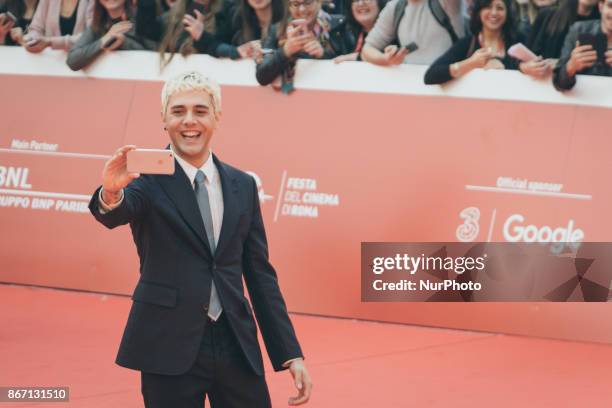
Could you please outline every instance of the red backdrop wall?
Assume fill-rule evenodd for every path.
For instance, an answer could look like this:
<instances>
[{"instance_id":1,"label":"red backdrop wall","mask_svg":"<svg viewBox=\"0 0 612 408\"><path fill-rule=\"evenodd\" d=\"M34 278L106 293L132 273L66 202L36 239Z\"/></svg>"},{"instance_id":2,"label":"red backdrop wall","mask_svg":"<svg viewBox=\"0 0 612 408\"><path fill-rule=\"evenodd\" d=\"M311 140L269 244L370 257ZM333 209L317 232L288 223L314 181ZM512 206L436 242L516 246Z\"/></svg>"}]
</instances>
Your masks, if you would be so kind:
<instances>
[{"instance_id":1,"label":"red backdrop wall","mask_svg":"<svg viewBox=\"0 0 612 408\"><path fill-rule=\"evenodd\" d=\"M524 225L559 227L570 224L583 232L585 241L610 241L612 222L608 214L612 202L610 125L612 106L590 106L579 99L559 104L552 95L551 103L481 98L488 91L476 88L474 98L454 96L452 88L430 95L403 93L300 89L289 97L249 84L223 83L223 118L212 148L223 160L256 174L263 184L260 194L273 259L290 311L336 316L612 343L611 303L483 303L479 304L367 303L360 302L360 242L365 241L457 241L457 229L464 221L459 214L469 206L479 209L478 234L470 238L476 241L504 241L504 222L515 213L524 216ZM167 142L159 116L161 81L152 77L145 80L102 79L103 75L86 78L67 73L58 76L20 75L0 70L0 86L9 98L0 98L0 170L0 281L129 294L138 278L138 262L128 227L108 232L82 208L99 183L104 157L128 142L146 148L163 148ZM555 194L506 191L497 184L500 176L558 184ZM523 84L517 92L528 92L532 83L514 73L498 73ZM58 146L50 153L33 152L32 140ZM388 73L380 69L369 80L374 81ZM28 198L27 209L13 203ZM32 208L45 203L52 205L50 209ZM317 198L328 204L304 203ZM343 68L348 71L362 69L355 66Z\"/></svg>"}]
</instances>

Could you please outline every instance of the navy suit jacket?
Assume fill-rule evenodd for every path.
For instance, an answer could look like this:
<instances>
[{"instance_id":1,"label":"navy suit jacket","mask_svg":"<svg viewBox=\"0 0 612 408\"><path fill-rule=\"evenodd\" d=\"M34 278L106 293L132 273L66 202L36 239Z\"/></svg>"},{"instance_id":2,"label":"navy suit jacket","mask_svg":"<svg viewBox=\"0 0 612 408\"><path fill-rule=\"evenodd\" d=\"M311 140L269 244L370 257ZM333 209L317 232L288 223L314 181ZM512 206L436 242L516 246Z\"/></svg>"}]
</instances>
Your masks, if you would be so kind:
<instances>
[{"instance_id":1,"label":"navy suit jacket","mask_svg":"<svg viewBox=\"0 0 612 408\"><path fill-rule=\"evenodd\" d=\"M224 205L223 220L218 244L215 253L211 252L193 188L180 165L176 162L174 175L143 175L129 184L124 190L124 199L120 206L104 214L99 211L99 187L93 195L89 207L95 218L106 227L112 228L129 223L140 260L140 278L132 296L133 302L118 353L116 363L125 367L156 374L175 375L187 372L196 360L207 319L211 282L214 280L226 317L254 373L263 376L263 361L257 338L257 330L251 306L244 295L243 278L246 284L272 365L276 371L282 370L284 361L303 356L287 312L274 269L268 259L267 243L255 181L251 176L212 157L221 177Z\"/></svg>"}]
</instances>

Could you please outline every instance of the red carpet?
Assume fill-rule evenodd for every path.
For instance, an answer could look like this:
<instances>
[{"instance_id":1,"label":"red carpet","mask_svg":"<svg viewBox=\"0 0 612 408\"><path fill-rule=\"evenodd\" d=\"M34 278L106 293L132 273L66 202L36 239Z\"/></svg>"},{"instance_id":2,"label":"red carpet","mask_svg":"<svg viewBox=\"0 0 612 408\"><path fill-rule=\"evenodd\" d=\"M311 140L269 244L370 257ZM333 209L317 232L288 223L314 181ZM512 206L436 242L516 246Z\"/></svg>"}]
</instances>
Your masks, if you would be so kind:
<instances>
[{"instance_id":1,"label":"red carpet","mask_svg":"<svg viewBox=\"0 0 612 408\"><path fill-rule=\"evenodd\" d=\"M491 334L292 315L314 383L313 396L307 407L605 407L612 406L612 346L538 339ZM7 285L0 285L0 386L69 386L71 402L67 403L0 403L0 408L37 406L99 408L121 408L142 407L138 373L116 366L114 362L115 354L131 302L129 298ZM288 397L294 393L289 373L274 373L267 363L267 377L274 407L286 406Z\"/></svg>"}]
</instances>

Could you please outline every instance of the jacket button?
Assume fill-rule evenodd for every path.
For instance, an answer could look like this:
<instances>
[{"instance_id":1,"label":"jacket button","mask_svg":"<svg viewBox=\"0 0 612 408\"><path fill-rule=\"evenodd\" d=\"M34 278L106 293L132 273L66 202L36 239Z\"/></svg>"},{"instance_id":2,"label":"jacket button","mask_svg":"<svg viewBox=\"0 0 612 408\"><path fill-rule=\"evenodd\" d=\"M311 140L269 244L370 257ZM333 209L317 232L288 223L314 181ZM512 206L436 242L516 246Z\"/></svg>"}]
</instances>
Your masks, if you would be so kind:
<instances>
[{"instance_id":1,"label":"jacket button","mask_svg":"<svg viewBox=\"0 0 612 408\"><path fill-rule=\"evenodd\" d=\"M208 310L208 306L204 306L204 311L207 312Z\"/></svg>"}]
</instances>

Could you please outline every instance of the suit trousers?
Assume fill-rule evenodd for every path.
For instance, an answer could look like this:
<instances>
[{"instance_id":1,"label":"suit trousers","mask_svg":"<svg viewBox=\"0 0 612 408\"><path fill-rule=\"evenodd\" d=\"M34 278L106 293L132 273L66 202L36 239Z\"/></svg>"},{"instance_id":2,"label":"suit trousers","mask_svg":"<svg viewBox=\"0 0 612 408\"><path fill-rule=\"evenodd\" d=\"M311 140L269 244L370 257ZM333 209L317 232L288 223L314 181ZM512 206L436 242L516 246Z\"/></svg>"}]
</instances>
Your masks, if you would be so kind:
<instances>
[{"instance_id":1,"label":"suit trousers","mask_svg":"<svg viewBox=\"0 0 612 408\"><path fill-rule=\"evenodd\" d=\"M196 362L184 375L164 375L141 372L141 383L145 408L202 408L206 397L208 397L211 408L271 408L271 403L268 388L264 376L259 376L253 373L228 323L224 312L216 322L209 319L206 326Z\"/></svg>"}]
</instances>

